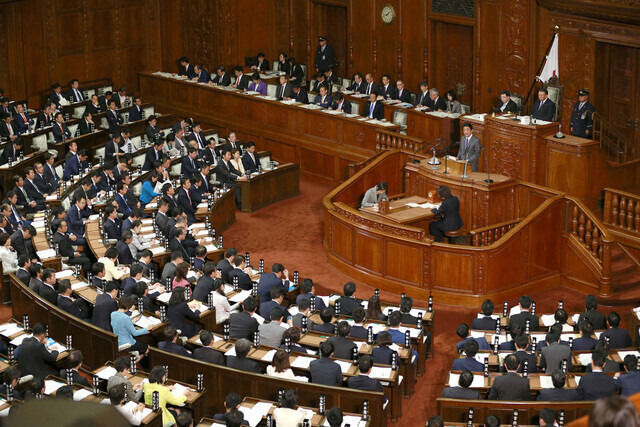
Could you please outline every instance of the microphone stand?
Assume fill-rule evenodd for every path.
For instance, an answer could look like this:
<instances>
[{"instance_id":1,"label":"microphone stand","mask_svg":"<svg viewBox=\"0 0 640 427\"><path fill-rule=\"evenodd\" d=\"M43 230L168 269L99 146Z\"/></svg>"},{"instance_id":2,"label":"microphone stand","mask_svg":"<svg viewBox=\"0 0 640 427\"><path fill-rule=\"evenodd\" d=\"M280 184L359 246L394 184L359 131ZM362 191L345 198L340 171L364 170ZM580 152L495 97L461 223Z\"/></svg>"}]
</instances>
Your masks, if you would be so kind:
<instances>
[{"instance_id":1,"label":"microphone stand","mask_svg":"<svg viewBox=\"0 0 640 427\"><path fill-rule=\"evenodd\" d=\"M445 166L445 168L443 174L448 174L448 151L449 147L447 147L444 152Z\"/></svg>"},{"instance_id":2,"label":"microphone stand","mask_svg":"<svg viewBox=\"0 0 640 427\"><path fill-rule=\"evenodd\" d=\"M491 183L495 182L490 178L490 173L488 161L485 148L484 146L481 146L481 150L483 151L484 158L487 171L487 179L486 179L483 181L487 183Z\"/></svg>"}]
</instances>

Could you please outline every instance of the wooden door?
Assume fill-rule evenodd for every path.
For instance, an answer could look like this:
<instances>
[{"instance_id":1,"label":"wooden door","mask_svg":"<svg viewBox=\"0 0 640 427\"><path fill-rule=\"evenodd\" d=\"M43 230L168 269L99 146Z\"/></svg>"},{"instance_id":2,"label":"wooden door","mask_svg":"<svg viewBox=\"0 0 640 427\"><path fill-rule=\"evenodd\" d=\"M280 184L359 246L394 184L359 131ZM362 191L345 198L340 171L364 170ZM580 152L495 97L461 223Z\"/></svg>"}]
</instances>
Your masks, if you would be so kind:
<instances>
[{"instance_id":1,"label":"wooden door","mask_svg":"<svg viewBox=\"0 0 640 427\"><path fill-rule=\"evenodd\" d=\"M337 76L344 77L348 76L346 61L348 49L347 48L347 8L343 6L339 6L324 4L319 1L315 3L314 12L314 27L312 50L312 61L315 61L315 52L317 45L317 36L324 35L328 40L328 44L333 48L335 61L333 71ZM314 64L309 64L310 70Z\"/></svg>"},{"instance_id":2,"label":"wooden door","mask_svg":"<svg viewBox=\"0 0 640 427\"><path fill-rule=\"evenodd\" d=\"M436 58L431 65L429 85L438 89L443 99L446 92L452 89L456 92L457 98L461 103L472 105L473 87L473 26L436 21L432 21L432 58Z\"/></svg>"},{"instance_id":3,"label":"wooden door","mask_svg":"<svg viewBox=\"0 0 640 427\"><path fill-rule=\"evenodd\" d=\"M612 125L636 147L640 144L640 80L638 76L640 69L640 49L631 47L610 44L609 81L608 95L606 100L607 104L607 118Z\"/></svg>"}]
</instances>

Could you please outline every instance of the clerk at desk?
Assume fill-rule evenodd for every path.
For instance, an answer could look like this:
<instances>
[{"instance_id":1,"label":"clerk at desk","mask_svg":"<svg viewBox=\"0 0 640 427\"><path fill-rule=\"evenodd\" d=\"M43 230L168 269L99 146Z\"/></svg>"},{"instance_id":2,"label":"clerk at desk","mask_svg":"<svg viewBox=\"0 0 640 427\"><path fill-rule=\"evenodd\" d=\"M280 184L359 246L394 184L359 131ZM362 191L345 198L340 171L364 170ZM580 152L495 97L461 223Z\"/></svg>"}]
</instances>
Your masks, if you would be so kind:
<instances>
[{"instance_id":1,"label":"clerk at desk","mask_svg":"<svg viewBox=\"0 0 640 427\"><path fill-rule=\"evenodd\" d=\"M460 146L457 158L459 160L466 160L471 166L473 172L478 172L478 160L480 155L481 145L480 139L473 134L473 127L471 123L465 122L463 125L463 133L464 135L460 142Z\"/></svg>"},{"instance_id":2,"label":"clerk at desk","mask_svg":"<svg viewBox=\"0 0 640 427\"><path fill-rule=\"evenodd\" d=\"M383 181L379 183L365 192L361 205L361 207L377 207L379 202L382 200L390 201L389 200L386 194L387 190L387 183Z\"/></svg>"},{"instance_id":3,"label":"clerk at desk","mask_svg":"<svg viewBox=\"0 0 640 427\"><path fill-rule=\"evenodd\" d=\"M434 238L435 242L442 242L444 236L444 232L457 230L463 227L464 224L459 212L460 203L458 197L452 196L450 188L445 185L441 185L437 191L439 196L443 201L440 207L436 209L432 209L432 211L439 219L429 224L429 232Z\"/></svg>"}]
</instances>

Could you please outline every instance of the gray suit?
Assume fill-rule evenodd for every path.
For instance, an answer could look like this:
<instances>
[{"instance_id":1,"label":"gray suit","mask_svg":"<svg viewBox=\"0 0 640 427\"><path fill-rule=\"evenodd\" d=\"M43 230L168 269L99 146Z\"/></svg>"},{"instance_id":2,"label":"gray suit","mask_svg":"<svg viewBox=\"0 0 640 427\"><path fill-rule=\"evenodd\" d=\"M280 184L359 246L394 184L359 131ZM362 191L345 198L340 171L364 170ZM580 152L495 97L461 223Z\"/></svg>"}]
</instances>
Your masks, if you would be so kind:
<instances>
[{"instance_id":1,"label":"gray suit","mask_svg":"<svg viewBox=\"0 0 640 427\"><path fill-rule=\"evenodd\" d=\"M283 338L284 332L287 330L281 326L277 323L272 321L273 322L266 323L266 322L259 326L258 330L260 337L260 344L263 345L276 348L280 348Z\"/></svg>"},{"instance_id":2,"label":"gray suit","mask_svg":"<svg viewBox=\"0 0 640 427\"><path fill-rule=\"evenodd\" d=\"M380 195L377 194L377 186L374 186L365 192L361 205L361 207L370 207L374 206L374 204L378 203L382 200L389 200L386 194Z\"/></svg>"},{"instance_id":3,"label":"gray suit","mask_svg":"<svg viewBox=\"0 0 640 427\"><path fill-rule=\"evenodd\" d=\"M120 373L116 373L116 374L108 379L107 390L116 385L122 384L126 384L127 395L129 400L139 402L142 397L143 393L142 387L139 391L134 391L131 382L127 379Z\"/></svg>"},{"instance_id":4,"label":"gray suit","mask_svg":"<svg viewBox=\"0 0 640 427\"><path fill-rule=\"evenodd\" d=\"M172 277L172 279L175 275L177 266L172 262L168 262L164 267L161 276L162 284L164 285L167 277Z\"/></svg>"},{"instance_id":5,"label":"gray suit","mask_svg":"<svg viewBox=\"0 0 640 427\"><path fill-rule=\"evenodd\" d=\"M562 360L567 358L567 369L571 369L572 363L571 365L572 354L571 350L568 346L557 343L550 343L552 344L542 348L541 353L541 367L546 368L545 372L548 374L552 373L556 369L560 369L562 365Z\"/></svg>"},{"instance_id":6,"label":"gray suit","mask_svg":"<svg viewBox=\"0 0 640 427\"><path fill-rule=\"evenodd\" d=\"M473 173L478 171L478 160L480 156L481 147L481 143L478 137L472 134L469 139L469 143L467 145L467 138L463 136L460 142L460 147L457 158L458 160L462 160L466 159L471 165Z\"/></svg>"},{"instance_id":7,"label":"gray suit","mask_svg":"<svg viewBox=\"0 0 640 427\"><path fill-rule=\"evenodd\" d=\"M302 326L302 317L305 316L301 313L297 313L296 315L292 316L292 323L294 327L301 328ZM313 330L314 323L311 319L307 318L307 326L308 330Z\"/></svg>"}]
</instances>

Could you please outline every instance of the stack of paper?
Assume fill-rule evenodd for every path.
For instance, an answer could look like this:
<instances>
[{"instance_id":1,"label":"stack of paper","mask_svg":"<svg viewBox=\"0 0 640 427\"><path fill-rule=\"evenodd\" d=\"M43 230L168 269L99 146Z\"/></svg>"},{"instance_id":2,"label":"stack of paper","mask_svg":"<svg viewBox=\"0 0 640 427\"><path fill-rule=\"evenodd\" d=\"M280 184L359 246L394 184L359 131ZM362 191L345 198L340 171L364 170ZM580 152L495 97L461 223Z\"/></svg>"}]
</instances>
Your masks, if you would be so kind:
<instances>
[{"instance_id":1,"label":"stack of paper","mask_svg":"<svg viewBox=\"0 0 640 427\"><path fill-rule=\"evenodd\" d=\"M89 390L85 389L80 389L76 391L75 391L73 395L73 400L76 401L80 401L91 395L93 393Z\"/></svg>"},{"instance_id":2,"label":"stack of paper","mask_svg":"<svg viewBox=\"0 0 640 427\"><path fill-rule=\"evenodd\" d=\"M168 302L171 296L171 292L166 292L157 297L157 300L166 304L168 304Z\"/></svg>"},{"instance_id":3,"label":"stack of paper","mask_svg":"<svg viewBox=\"0 0 640 427\"><path fill-rule=\"evenodd\" d=\"M471 388L483 388L484 386L484 377L481 375L474 375L472 383L470 387ZM459 385L459 374L450 373L449 378L448 385L453 387Z\"/></svg>"},{"instance_id":4,"label":"stack of paper","mask_svg":"<svg viewBox=\"0 0 640 427\"><path fill-rule=\"evenodd\" d=\"M0 326L0 335L7 337L11 336L23 330L23 327L15 323L7 323L5 324Z\"/></svg>"},{"instance_id":5,"label":"stack of paper","mask_svg":"<svg viewBox=\"0 0 640 427\"><path fill-rule=\"evenodd\" d=\"M624 358L628 355L633 355L637 357L638 358L640 358L640 352L638 351L618 351L618 354L620 358L624 361Z\"/></svg>"},{"instance_id":6,"label":"stack of paper","mask_svg":"<svg viewBox=\"0 0 640 427\"><path fill-rule=\"evenodd\" d=\"M548 314L550 315L542 315L540 318L544 326L548 327L554 324L555 324L555 316L552 314Z\"/></svg>"},{"instance_id":7,"label":"stack of paper","mask_svg":"<svg viewBox=\"0 0 640 427\"><path fill-rule=\"evenodd\" d=\"M578 358L582 366L586 366L592 363L592 354L590 353L582 353L578 355Z\"/></svg>"},{"instance_id":8,"label":"stack of paper","mask_svg":"<svg viewBox=\"0 0 640 427\"><path fill-rule=\"evenodd\" d=\"M181 384L177 383L175 383L172 388L172 394L177 398L178 398L184 395L185 391L189 389L189 388Z\"/></svg>"},{"instance_id":9,"label":"stack of paper","mask_svg":"<svg viewBox=\"0 0 640 427\"><path fill-rule=\"evenodd\" d=\"M261 358L261 360L269 362L272 362L274 357L276 353L276 350L274 349L270 350Z\"/></svg>"},{"instance_id":10,"label":"stack of paper","mask_svg":"<svg viewBox=\"0 0 640 427\"><path fill-rule=\"evenodd\" d=\"M540 377L539 375L540 385L542 389L552 389L554 388L551 376L549 375L541 375Z\"/></svg>"},{"instance_id":11,"label":"stack of paper","mask_svg":"<svg viewBox=\"0 0 640 427\"><path fill-rule=\"evenodd\" d=\"M232 297L228 299L233 302L242 302L251 295L251 290L242 290Z\"/></svg>"},{"instance_id":12,"label":"stack of paper","mask_svg":"<svg viewBox=\"0 0 640 427\"><path fill-rule=\"evenodd\" d=\"M32 337L32 334L25 334L21 335L9 342L13 345L16 346L22 345L21 344L24 340L24 339Z\"/></svg>"},{"instance_id":13,"label":"stack of paper","mask_svg":"<svg viewBox=\"0 0 640 427\"><path fill-rule=\"evenodd\" d=\"M72 284L72 290L75 291L82 288L89 286L90 285L86 282L80 282Z\"/></svg>"},{"instance_id":14,"label":"stack of paper","mask_svg":"<svg viewBox=\"0 0 640 427\"><path fill-rule=\"evenodd\" d=\"M125 409L132 413L134 409L135 410L138 404L138 403L134 401L130 401L124 405L123 406ZM142 411L142 419L144 419L152 412L152 408L147 408L145 407Z\"/></svg>"},{"instance_id":15,"label":"stack of paper","mask_svg":"<svg viewBox=\"0 0 640 427\"><path fill-rule=\"evenodd\" d=\"M162 323L159 319L151 316L147 316L143 315L133 324L139 327L148 329L158 324Z\"/></svg>"},{"instance_id":16,"label":"stack of paper","mask_svg":"<svg viewBox=\"0 0 640 427\"><path fill-rule=\"evenodd\" d=\"M372 367L371 371L369 375L370 377L378 379L387 380L391 377L392 372L392 368Z\"/></svg>"},{"instance_id":17,"label":"stack of paper","mask_svg":"<svg viewBox=\"0 0 640 427\"><path fill-rule=\"evenodd\" d=\"M258 402L251 408L242 405L238 408L243 414L245 419L249 422L250 426L254 427L259 424L262 420L269 412L273 406L271 403L265 402Z\"/></svg>"},{"instance_id":18,"label":"stack of paper","mask_svg":"<svg viewBox=\"0 0 640 427\"><path fill-rule=\"evenodd\" d=\"M399 328L398 326L398 330L403 333L406 333L406 331L409 331L411 338L418 338L422 332L422 330L416 328L412 328L400 326Z\"/></svg>"},{"instance_id":19,"label":"stack of paper","mask_svg":"<svg viewBox=\"0 0 640 427\"><path fill-rule=\"evenodd\" d=\"M49 395L55 392L61 387L65 385L66 384L53 380L46 380L45 383L45 395Z\"/></svg>"},{"instance_id":20,"label":"stack of paper","mask_svg":"<svg viewBox=\"0 0 640 427\"><path fill-rule=\"evenodd\" d=\"M107 380L113 376L117 373L116 369L114 367L108 366L103 369L96 374L99 378L106 380Z\"/></svg>"},{"instance_id":21,"label":"stack of paper","mask_svg":"<svg viewBox=\"0 0 640 427\"><path fill-rule=\"evenodd\" d=\"M308 369L309 367L310 362L311 362L316 359L309 357L301 356L297 356L291 364L291 367L293 367L301 369Z\"/></svg>"},{"instance_id":22,"label":"stack of paper","mask_svg":"<svg viewBox=\"0 0 640 427\"><path fill-rule=\"evenodd\" d=\"M348 372L352 365L352 363L339 360L334 361L339 365L341 369L343 374Z\"/></svg>"},{"instance_id":23,"label":"stack of paper","mask_svg":"<svg viewBox=\"0 0 640 427\"><path fill-rule=\"evenodd\" d=\"M55 275L56 279L60 279L68 277L72 275L73 275L74 272L72 270L68 269L58 272L56 272Z\"/></svg>"}]
</instances>

